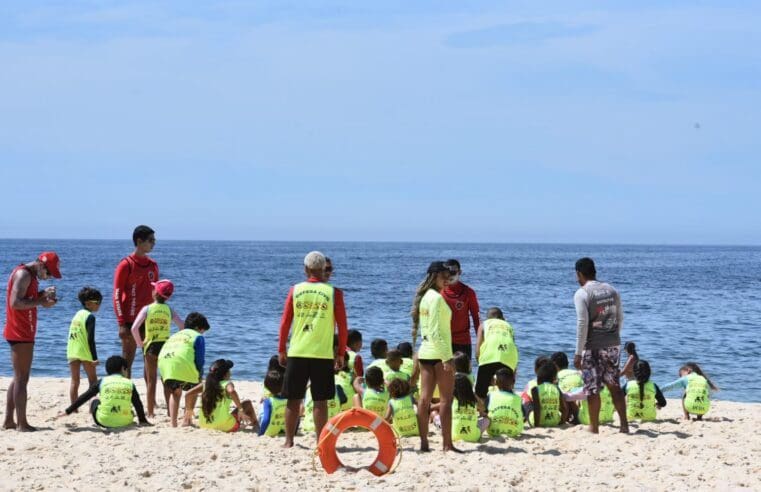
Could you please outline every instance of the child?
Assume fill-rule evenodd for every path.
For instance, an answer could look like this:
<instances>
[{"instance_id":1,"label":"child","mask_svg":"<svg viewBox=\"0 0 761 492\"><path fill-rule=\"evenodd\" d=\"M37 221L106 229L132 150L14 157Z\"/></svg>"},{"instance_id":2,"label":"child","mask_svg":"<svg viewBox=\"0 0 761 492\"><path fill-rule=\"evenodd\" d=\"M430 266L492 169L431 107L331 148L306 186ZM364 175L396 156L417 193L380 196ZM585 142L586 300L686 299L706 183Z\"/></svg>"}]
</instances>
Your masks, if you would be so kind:
<instances>
[{"instance_id":1,"label":"child","mask_svg":"<svg viewBox=\"0 0 761 492\"><path fill-rule=\"evenodd\" d=\"M615 408L610 390L604 385L600 393L600 402L599 423L608 423L613 422L613 417L615 413ZM590 424L588 401L584 398L579 406L578 415L578 422L586 426Z\"/></svg>"},{"instance_id":2,"label":"child","mask_svg":"<svg viewBox=\"0 0 761 492\"><path fill-rule=\"evenodd\" d=\"M719 390L697 364L693 362L689 362L680 368L679 374L680 378L673 382L663 387L662 391L665 392L678 387L685 389L682 402L684 414L684 419L689 420L691 414L696 415L696 420L702 420L702 416L706 414L710 408L710 391L717 391Z\"/></svg>"},{"instance_id":3,"label":"child","mask_svg":"<svg viewBox=\"0 0 761 492\"><path fill-rule=\"evenodd\" d=\"M393 380L399 378L409 382L411 377L405 372L401 370L403 359L401 352L395 349L387 352L387 356L385 362L388 369L384 373L384 378L387 385Z\"/></svg>"},{"instance_id":4,"label":"child","mask_svg":"<svg viewBox=\"0 0 761 492\"><path fill-rule=\"evenodd\" d=\"M107 376L97 381L70 406L64 412L60 413L58 417L69 415L95 396L99 395L101 399L93 399L90 405L90 411L97 426L109 428L119 428L128 426L134 423L133 416L131 409L133 405L140 425L151 425L146 418L141 400L133 382L126 377L128 373L128 363L122 356L113 356L108 358L105 365Z\"/></svg>"},{"instance_id":5,"label":"child","mask_svg":"<svg viewBox=\"0 0 761 492\"><path fill-rule=\"evenodd\" d=\"M352 380L352 372L349 366L350 357L347 351L344 355L344 362L343 367L339 370L335 371L334 382L336 389L340 388L345 396L345 401L342 400L340 408L341 411L347 410L353 406L354 402L355 391Z\"/></svg>"},{"instance_id":6,"label":"child","mask_svg":"<svg viewBox=\"0 0 761 492\"><path fill-rule=\"evenodd\" d=\"M413 348L411 343L407 342L402 342L397 345L397 349L402 356L402 365L400 370L408 374L410 377L409 381L416 381L418 377L413 356Z\"/></svg>"},{"instance_id":7,"label":"child","mask_svg":"<svg viewBox=\"0 0 761 492\"><path fill-rule=\"evenodd\" d=\"M213 429L225 432L236 432L240 429L241 421L240 410L242 409L247 421L253 426L254 430L258 430L258 421L252 404L250 400L241 401L231 380L231 368L235 365L231 360L217 359L211 366L204 383L199 384L186 393L186 406L194 409L196 396L201 392L201 411L199 415L199 424L201 428ZM231 411L231 404L236 405Z\"/></svg>"},{"instance_id":8,"label":"child","mask_svg":"<svg viewBox=\"0 0 761 492\"><path fill-rule=\"evenodd\" d=\"M341 386L336 385L334 397L327 401L328 411L328 419L329 419L340 413L341 409L349 401ZM304 410L302 425L302 429L306 432L314 432L315 428L314 417L313 413L314 407L311 391L308 391L305 397Z\"/></svg>"},{"instance_id":9,"label":"child","mask_svg":"<svg viewBox=\"0 0 761 492\"><path fill-rule=\"evenodd\" d=\"M260 412L261 418L259 434L273 437L280 435L285 435L285 411L287 400L280 396L282 390L283 380L284 376L282 372L274 370L267 373L264 380L264 386L272 396L265 399Z\"/></svg>"},{"instance_id":10,"label":"child","mask_svg":"<svg viewBox=\"0 0 761 492\"><path fill-rule=\"evenodd\" d=\"M98 362L95 341L95 317L93 313L98 312L102 299L102 294L94 288L84 287L77 294L82 307L75 315L70 323L67 348L67 357L71 373L70 394L70 401L72 405L77 400L80 380L80 368L84 369L90 387L97 382L96 366Z\"/></svg>"},{"instance_id":11,"label":"child","mask_svg":"<svg viewBox=\"0 0 761 492\"><path fill-rule=\"evenodd\" d=\"M346 351L349 355L348 365L350 370L353 374L352 379L363 376L364 372L362 357L359 353L363 345L363 341L361 331L354 329L348 330L347 345L347 349Z\"/></svg>"},{"instance_id":12,"label":"child","mask_svg":"<svg viewBox=\"0 0 761 492\"><path fill-rule=\"evenodd\" d=\"M523 408L524 414L528 416L531 410L532 394L532 390L537 384L537 379L535 378L528 381L521 395L523 403ZM536 375L540 367L547 362L551 362L551 358L541 355L536 357L534 365L534 373Z\"/></svg>"},{"instance_id":13,"label":"child","mask_svg":"<svg viewBox=\"0 0 761 492\"><path fill-rule=\"evenodd\" d=\"M452 418L452 437L453 441L479 442L483 429L488 426L488 420L482 420L479 423L479 416L477 408L477 402L472 385L466 374L462 373L456 373L453 391Z\"/></svg>"},{"instance_id":14,"label":"child","mask_svg":"<svg viewBox=\"0 0 761 492\"><path fill-rule=\"evenodd\" d=\"M515 394L513 390L515 379L514 371L508 367L497 369L495 376L498 390L488 393L486 400L486 412L488 416L488 434L494 437L502 435L517 437L523 432L524 420L521 397Z\"/></svg>"},{"instance_id":15,"label":"child","mask_svg":"<svg viewBox=\"0 0 761 492\"><path fill-rule=\"evenodd\" d=\"M623 367L619 373L619 375L627 378L627 380L633 380L634 376L633 369L634 365L639 359L634 342L629 341L625 343L624 348L628 355L628 357Z\"/></svg>"},{"instance_id":16,"label":"child","mask_svg":"<svg viewBox=\"0 0 761 492\"><path fill-rule=\"evenodd\" d=\"M385 375L388 371L388 367L385 360L387 356L388 349L387 342L383 339L374 339L371 343L371 354L374 359L372 363L367 367L380 367L384 374Z\"/></svg>"},{"instance_id":17,"label":"child","mask_svg":"<svg viewBox=\"0 0 761 492\"><path fill-rule=\"evenodd\" d=\"M569 369L569 361L566 354L563 352L557 352L552 354L550 358L555 364L558 370L557 379L558 377L558 385L563 392L571 392L576 389L583 387L583 380L580 371L571 369Z\"/></svg>"},{"instance_id":18,"label":"child","mask_svg":"<svg viewBox=\"0 0 761 492\"><path fill-rule=\"evenodd\" d=\"M634 378L626 382L622 388L626 396L627 402L627 419L630 421L635 420L648 421L652 421L656 419L656 410L665 407L667 402L658 386L654 383L650 381L651 370L648 362L644 360L638 360L633 367L633 374Z\"/></svg>"},{"instance_id":19,"label":"child","mask_svg":"<svg viewBox=\"0 0 761 492\"><path fill-rule=\"evenodd\" d=\"M168 280L160 280L152 283L154 302L142 308L133 323L131 332L137 346L143 348L146 387L147 391L147 413L149 417L154 417L156 402L157 370L158 355L161 349L170 336L170 325L173 320L181 331L185 326L178 314L165 303L172 296L174 288L173 283ZM166 404L169 408L169 390L162 383L162 387ZM141 329L144 325L145 339L141 338Z\"/></svg>"},{"instance_id":20,"label":"child","mask_svg":"<svg viewBox=\"0 0 761 492\"><path fill-rule=\"evenodd\" d=\"M354 406L363 408L373 412L380 417L384 417L388 406L389 394L384 383L383 373L381 369L377 367L371 367L366 370L364 378L356 378L354 382L354 388L356 392L354 399Z\"/></svg>"},{"instance_id":21,"label":"child","mask_svg":"<svg viewBox=\"0 0 761 492\"><path fill-rule=\"evenodd\" d=\"M470 359L466 353L459 351L453 353L453 362L455 369L455 374L463 374L468 380L472 386L474 383L474 379L472 375L472 369Z\"/></svg>"},{"instance_id":22,"label":"child","mask_svg":"<svg viewBox=\"0 0 761 492\"><path fill-rule=\"evenodd\" d=\"M557 426L566 421L567 417L567 408L561 392L556 382L557 378L557 366L551 361L547 361L537 370L537 386L531 389L533 408L533 425L536 427L552 427Z\"/></svg>"},{"instance_id":23,"label":"child","mask_svg":"<svg viewBox=\"0 0 761 492\"><path fill-rule=\"evenodd\" d=\"M415 402L410 393L411 388L408 382L401 379L395 379L388 385L388 390L390 397L388 405L385 415L385 420L391 423L399 435L405 437L419 436L418 416L415 411ZM428 418L427 415L420 418Z\"/></svg>"},{"instance_id":24,"label":"child","mask_svg":"<svg viewBox=\"0 0 761 492\"><path fill-rule=\"evenodd\" d=\"M515 371L518 361L518 353L514 340L514 329L504 318L502 311L498 308L492 307L487 312L487 319L477 328L476 357L479 365L475 392L482 404L487 395L488 387L492 380L494 375L499 369L507 367Z\"/></svg>"},{"instance_id":25,"label":"child","mask_svg":"<svg viewBox=\"0 0 761 492\"><path fill-rule=\"evenodd\" d=\"M176 427L182 390L187 391L199 383L205 359L205 342L203 334L211 328L205 316L197 312L192 312L185 318L184 329L171 336L164 344L159 353L158 366L163 383L170 392L169 401L169 408L172 427ZM186 405L183 425L189 425L193 415L193 408Z\"/></svg>"}]
</instances>

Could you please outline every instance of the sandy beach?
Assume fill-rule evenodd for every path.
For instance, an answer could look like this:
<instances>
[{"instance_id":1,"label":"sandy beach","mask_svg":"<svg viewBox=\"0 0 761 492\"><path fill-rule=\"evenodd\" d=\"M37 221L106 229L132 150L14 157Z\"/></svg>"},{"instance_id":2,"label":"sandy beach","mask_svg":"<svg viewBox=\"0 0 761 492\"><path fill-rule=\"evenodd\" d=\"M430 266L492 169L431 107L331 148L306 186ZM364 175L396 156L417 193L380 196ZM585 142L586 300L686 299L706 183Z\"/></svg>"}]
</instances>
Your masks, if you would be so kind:
<instances>
[{"instance_id":1,"label":"sandy beach","mask_svg":"<svg viewBox=\"0 0 761 492\"><path fill-rule=\"evenodd\" d=\"M318 461L313 469L314 437L298 436L295 449L281 450L282 438L258 437L249 431L227 434L192 428L171 428L165 415L153 419L154 426L113 431L98 430L84 407L76 414L55 421L54 416L67 406L68 379L33 378L30 383L30 422L42 429L34 434L0 430L1 490L32 490L55 489L85 490L110 489L164 490L339 489L385 489L418 490L436 487L457 490L529 489L536 490L606 487L627 490L658 490L761 489L761 439L757 438L761 421L761 405L716 401L704 422L683 422L678 400L669 400L669 406L660 412L661 421L632 425L631 435L619 435L616 427L604 426L599 436L590 435L582 426L560 429L530 429L517 440L483 440L480 444L459 443L465 454L442 454L438 434L430 438L434 453L417 453L417 439L404 439L402 459L396 473L378 478L363 470L358 472L340 471L330 476L324 473ZM370 463L375 455L375 440L366 432L349 432L338 441L343 462L358 466ZM259 402L261 383L241 381L235 383L241 396ZM0 378L3 404L9 378ZM137 387L144 394L142 380Z\"/></svg>"}]
</instances>

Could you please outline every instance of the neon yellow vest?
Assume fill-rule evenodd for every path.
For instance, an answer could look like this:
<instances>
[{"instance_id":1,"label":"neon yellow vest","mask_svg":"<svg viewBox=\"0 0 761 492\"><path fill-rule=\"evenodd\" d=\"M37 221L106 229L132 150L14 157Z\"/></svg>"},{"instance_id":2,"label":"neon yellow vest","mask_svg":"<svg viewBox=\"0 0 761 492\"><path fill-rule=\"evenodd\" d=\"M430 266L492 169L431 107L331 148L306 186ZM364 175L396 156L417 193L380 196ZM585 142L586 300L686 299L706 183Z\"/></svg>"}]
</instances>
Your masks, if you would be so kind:
<instances>
[{"instance_id":1,"label":"neon yellow vest","mask_svg":"<svg viewBox=\"0 0 761 492\"><path fill-rule=\"evenodd\" d=\"M356 352L347 349L346 352L348 355L348 367L351 372L354 373L355 365L356 358L358 354Z\"/></svg>"},{"instance_id":2,"label":"neon yellow vest","mask_svg":"<svg viewBox=\"0 0 761 492\"><path fill-rule=\"evenodd\" d=\"M409 358L406 357L402 358L402 364L399 370L405 373L411 378L414 371L414 362L412 358Z\"/></svg>"},{"instance_id":3,"label":"neon yellow vest","mask_svg":"<svg viewBox=\"0 0 761 492\"><path fill-rule=\"evenodd\" d=\"M411 381L410 380L410 376L405 372L401 370L397 371L393 371L393 370L389 368L388 372L384 373L384 379L387 385L388 384L395 379L401 379L407 382Z\"/></svg>"},{"instance_id":4,"label":"neon yellow vest","mask_svg":"<svg viewBox=\"0 0 761 492\"><path fill-rule=\"evenodd\" d=\"M265 436L274 437L280 435L285 434L285 411L288 399L276 397L271 397L269 398L271 409L269 424L264 433Z\"/></svg>"},{"instance_id":5,"label":"neon yellow vest","mask_svg":"<svg viewBox=\"0 0 761 492\"><path fill-rule=\"evenodd\" d=\"M542 413L541 418L541 427L553 427L559 425L561 420L560 402L561 394L556 385L549 383L542 383L537 386L538 392L539 402L541 406Z\"/></svg>"},{"instance_id":6,"label":"neon yellow vest","mask_svg":"<svg viewBox=\"0 0 761 492\"><path fill-rule=\"evenodd\" d=\"M373 412L380 417L384 419L389 400L389 396L388 392L384 387L383 391L378 391L370 387L366 387L362 397L362 407Z\"/></svg>"},{"instance_id":7,"label":"neon yellow vest","mask_svg":"<svg viewBox=\"0 0 761 492\"><path fill-rule=\"evenodd\" d=\"M627 382L626 394L627 398L627 417L629 421L635 420L648 421L652 421L656 419L656 392L654 383L649 381L644 384L643 394L644 398L640 400L640 384L635 380Z\"/></svg>"},{"instance_id":8,"label":"neon yellow vest","mask_svg":"<svg viewBox=\"0 0 761 492\"><path fill-rule=\"evenodd\" d=\"M438 360L446 361L452 359L451 328L451 310L442 296L433 289L429 289L422 298L419 307L420 319L419 323L422 340L418 353L419 359Z\"/></svg>"},{"instance_id":9,"label":"neon yellow vest","mask_svg":"<svg viewBox=\"0 0 761 492\"><path fill-rule=\"evenodd\" d=\"M334 376L334 384L341 387L347 399L346 403L340 406L340 411L346 410L353 407L353 398L356 393L352 384L352 373L350 372L341 371Z\"/></svg>"},{"instance_id":10,"label":"neon yellow vest","mask_svg":"<svg viewBox=\"0 0 761 492\"><path fill-rule=\"evenodd\" d=\"M478 363L482 365L493 363L501 363L509 367L514 370L518 362L518 352L514 340L514 328L507 322L500 319L486 319L483 324L483 343L480 348Z\"/></svg>"},{"instance_id":11,"label":"neon yellow vest","mask_svg":"<svg viewBox=\"0 0 761 492\"><path fill-rule=\"evenodd\" d=\"M70 323L67 350L67 359L72 360L76 360L92 362L93 358L89 347L86 326L86 322L91 313L86 309L80 309L75 315Z\"/></svg>"},{"instance_id":12,"label":"neon yellow vest","mask_svg":"<svg viewBox=\"0 0 761 492\"><path fill-rule=\"evenodd\" d=\"M304 418L302 424L302 429L306 432L315 432L315 427L313 410L314 408L314 403L311 396L311 392L308 392L306 396ZM328 413L328 419L332 418L340 412L340 402L337 391L333 398L327 401Z\"/></svg>"},{"instance_id":13,"label":"neon yellow vest","mask_svg":"<svg viewBox=\"0 0 761 492\"><path fill-rule=\"evenodd\" d=\"M230 413L232 401L227 392L226 387L229 381L220 381L220 386L224 395L218 402L208 419L203 411L200 412L199 419L199 427L204 428L228 432L234 428L237 422L236 418Z\"/></svg>"},{"instance_id":14,"label":"neon yellow vest","mask_svg":"<svg viewBox=\"0 0 761 492\"><path fill-rule=\"evenodd\" d=\"M296 285L293 290L293 306L294 314L288 354L289 357L301 357L325 359L333 359L333 341L335 330L334 303L334 288L330 285L325 283L303 282Z\"/></svg>"},{"instance_id":15,"label":"neon yellow vest","mask_svg":"<svg viewBox=\"0 0 761 492\"><path fill-rule=\"evenodd\" d=\"M170 338L170 327L172 318L171 309L168 305L155 302L148 306L145 324L145 337L143 343L143 349L145 353L152 342L164 342Z\"/></svg>"},{"instance_id":16,"label":"neon yellow vest","mask_svg":"<svg viewBox=\"0 0 761 492\"><path fill-rule=\"evenodd\" d=\"M201 379L195 364L195 353L194 344L196 339L201 334L192 329L187 328L176 333L169 338L163 346L159 354L158 365L162 380L166 381L170 379L190 383L198 383Z\"/></svg>"},{"instance_id":17,"label":"neon yellow vest","mask_svg":"<svg viewBox=\"0 0 761 492\"><path fill-rule=\"evenodd\" d=\"M419 436L419 430L417 418L413 404L412 397L408 395L400 398L390 398L389 403L393 411L393 426L399 435L407 437L412 436Z\"/></svg>"},{"instance_id":18,"label":"neon yellow vest","mask_svg":"<svg viewBox=\"0 0 761 492\"><path fill-rule=\"evenodd\" d=\"M508 391L502 391L498 389L488 394L489 401L487 409L490 422L488 429L489 436L507 435L511 437L519 436L522 432L524 426L523 422L522 403L520 396Z\"/></svg>"},{"instance_id":19,"label":"neon yellow vest","mask_svg":"<svg viewBox=\"0 0 761 492\"><path fill-rule=\"evenodd\" d=\"M563 369L558 372L558 385L563 392L569 392L574 389L578 388L583 387L583 379L579 371L574 370L566 368L568 369Z\"/></svg>"},{"instance_id":20,"label":"neon yellow vest","mask_svg":"<svg viewBox=\"0 0 761 492\"><path fill-rule=\"evenodd\" d=\"M367 368L368 369L372 367L377 367L381 369L383 373L385 379L386 375L391 371L390 367L386 363L385 359L376 359L371 362Z\"/></svg>"},{"instance_id":21,"label":"neon yellow vest","mask_svg":"<svg viewBox=\"0 0 761 492\"><path fill-rule=\"evenodd\" d=\"M687 374L688 382L684 399L684 406L686 411L691 414L699 415L703 415L709 411L710 407L710 388L706 378L694 373Z\"/></svg>"},{"instance_id":22,"label":"neon yellow vest","mask_svg":"<svg viewBox=\"0 0 761 492\"><path fill-rule=\"evenodd\" d=\"M600 393L601 404L599 418L599 423L608 423L613 421L613 417L615 410L610 392L607 387L603 387ZM589 425L589 408L587 400L582 400L579 410L578 417L581 423L585 425Z\"/></svg>"},{"instance_id":23,"label":"neon yellow vest","mask_svg":"<svg viewBox=\"0 0 761 492\"><path fill-rule=\"evenodd\" d=\"M481 436L481 432L478 426L478 412L475 405L465 405L461 406L456 398L452 404L452 424L451 433L453 441L479 442Z\"/></svg>"},{"instance_id":24,"label":"neon yellow vest","mask_svg":"<svg viewBox=\"0 0 761 492\"><path fill-rule=\"evenodd\" d=\"M97 420L102 426L112 428L124 427L133 423L132 404L131 400L134 386L132 381L119 374L115 374L104 377L101 381L99 391L100 404L97 409L96 414Z\"/></svg>"}]
</instances>

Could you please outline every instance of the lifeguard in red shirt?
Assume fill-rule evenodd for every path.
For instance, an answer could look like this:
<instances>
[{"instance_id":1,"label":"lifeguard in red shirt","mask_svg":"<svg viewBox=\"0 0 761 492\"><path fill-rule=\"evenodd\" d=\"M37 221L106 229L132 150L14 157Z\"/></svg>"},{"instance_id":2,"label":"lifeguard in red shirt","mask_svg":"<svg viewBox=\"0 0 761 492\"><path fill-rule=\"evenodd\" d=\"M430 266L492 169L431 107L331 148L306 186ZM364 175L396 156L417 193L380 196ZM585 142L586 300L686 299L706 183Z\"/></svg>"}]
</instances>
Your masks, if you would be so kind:
<instances>
[{"instance_id":1,"label":"lifeguard in red shirt","mask_svg":"<svg viewBox=\"0 0 761 492\"><path fill-rule=\"evenodd\" d=\"M128 377L131 377L131 367L134 360L136 349L136 343L131 333L132 324L140 311L143 307L153 302L152 294L153 290L152 282L157 282L159 278L159 269L157 263L147 255L151 252L155 244L155 231L147 226L141 225L136 227L133 233L134 252L120 261L115 270L113 300L114 309L119 327L119 336L122 346L122 355L128 364Z\"/></svg>"},{"instance_id":2,"label":"lifeguard in red shirt","mask_svg":"<svg viewBox=\"0 0 761 492\"><path fill-rule=\"evenodd\" d=\"M451 259L445 263L451 273L450 282L441 293L452 311L451 329L452 333L452 348L453 352L459 351L465 353L470 359L472 355L472 344L470 332L470 324L471 318L473 323L473 333L477 335L477 330L480 324L479 307L475 291L459 280L462 272L459 260Z\"/></svg>"}]
</instances>

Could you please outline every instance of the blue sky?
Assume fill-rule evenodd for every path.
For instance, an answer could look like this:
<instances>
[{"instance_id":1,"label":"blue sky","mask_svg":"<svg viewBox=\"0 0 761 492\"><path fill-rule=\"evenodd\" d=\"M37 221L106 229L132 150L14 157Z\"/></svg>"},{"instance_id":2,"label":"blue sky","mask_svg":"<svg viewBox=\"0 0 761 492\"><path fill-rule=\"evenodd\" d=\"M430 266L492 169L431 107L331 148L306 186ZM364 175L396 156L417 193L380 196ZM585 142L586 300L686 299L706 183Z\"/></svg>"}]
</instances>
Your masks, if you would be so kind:
<instances>
[{"instance_id":1,"label":"blue sky","mask_svg":"<svg viewBox=\"0 0 761 492\"><path fill-rule=\"evenodd\" d=\"M278 2L75 2L2 2L0 8L0 169L4 210L0 217L0 237L126 238L137 223L151 224L163 239L231 239L760 244L761 176L761 5L755 2L480 2L386 1Z\"/></svg>"}]
</instances>

